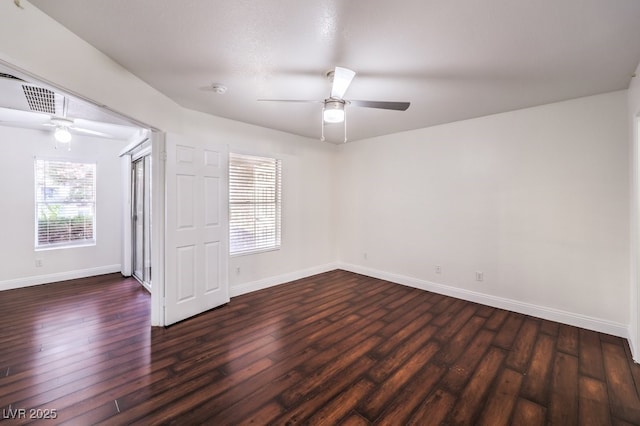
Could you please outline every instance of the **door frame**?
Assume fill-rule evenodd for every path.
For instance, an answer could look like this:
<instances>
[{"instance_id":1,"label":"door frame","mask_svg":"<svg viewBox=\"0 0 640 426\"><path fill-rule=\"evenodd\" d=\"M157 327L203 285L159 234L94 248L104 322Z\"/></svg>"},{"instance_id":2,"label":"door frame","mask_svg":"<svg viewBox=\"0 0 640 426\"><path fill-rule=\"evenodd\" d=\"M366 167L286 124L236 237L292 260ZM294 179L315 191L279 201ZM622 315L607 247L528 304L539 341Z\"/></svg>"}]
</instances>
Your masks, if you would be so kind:
<instances>
[{"instance_id":1,"label":"door frame","mask_svg":"<svg viewBox=\"0 0 640 426\"><path fill-rule=\"evenodd\" d=\"M630 279L631 283L630 294L630 323L628 326L628 341L634 362L640 365L640 112L632 116L630 133L631 139L631 192L630 196L631 206L631 220L630 229L631 239L630 262Z\"/></svg>"},{"instance_id":2,"label":"door frame","mask_svg":"<svg viewBox=\"0 0 640 426\"><path fill-rule=\"evenodd\" d=\"M132 175L134 162L142 157L151 153L152 148L149 131L142 132L142 133L121 151L120 156L122 160L122 181L123 207L122 213L123 233L122 249L121 270L122 275L128 277L133 275L133 246L134 238L131 219L133 204L132 186L133 182Z\"/></svg>"},{"instance_id":3,"label":"door frame","mask_svg":"<svg viewBox=\"0 0 640 426\"><path fill-rule=\"evenodd\" d=\"M123 197L123 236L122 249L123 253L121 271L124 276L132 276L133 270L133 233L131 217L132 201L131 184L132 162L139 157L149 154L153 165L151 169L151 210L153 217L153 221L156 225L151 227L151 262L153 269L153 282L151 292L151 309L150 316L151 326L164 326L164 207L164 192L165 188L164 159L166 155L164 140L164 133L152 128L150 133L146 132L141 137L125 147L121 154L122 159ZM150 145L138 149L149 140Z\"/></svg>"},{"instance_id":4,"label":"door frame","mask_svg":"<svg viewBox=\"0 0 640 426\"><path fill-rule=\"evenodd\" d=\"M152 129L151 138L151 156L152 168L151 180L152 192L151 209L155 225L151 230L151 262L153 269L153 280L151 296L151 326L164 326L165 276L165 186L166 151L165 133Z\"/></svg>"}]
</instances>

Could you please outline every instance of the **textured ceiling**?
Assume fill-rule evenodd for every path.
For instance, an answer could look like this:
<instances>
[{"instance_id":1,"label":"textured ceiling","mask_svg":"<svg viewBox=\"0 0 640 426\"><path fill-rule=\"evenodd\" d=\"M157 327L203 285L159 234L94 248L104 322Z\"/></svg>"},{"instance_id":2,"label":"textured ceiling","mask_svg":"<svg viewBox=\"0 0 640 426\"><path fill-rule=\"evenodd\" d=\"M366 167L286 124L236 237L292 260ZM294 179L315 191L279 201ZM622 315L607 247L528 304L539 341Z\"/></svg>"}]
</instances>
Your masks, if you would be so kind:
<instances>
[{"instance_id":1,"label":"textured ceiling","mask_svg":"<svg viewBox=\"0 0 640 426\"><path fill-rule=\"evenodd\" d=\"M293 0L55 0L32 0L33 4L161 92L186 108L319 139L321 104L277 103L257 102L261 98L321 100L329 96L330 85L323 74L338 65L358 72L344 98L363 100L411 101L411 107L405 112L348 107L348 138L354 140L626 88L640 59L640 0L548 0L526 1L502 0L410 0L404 1L360 0L305 1ZM339 124L325 127L334 142L341 140L342 128ZM213 83L223 84L229 88L224 96L205 89Z\"/></svg>"}]
</instances>

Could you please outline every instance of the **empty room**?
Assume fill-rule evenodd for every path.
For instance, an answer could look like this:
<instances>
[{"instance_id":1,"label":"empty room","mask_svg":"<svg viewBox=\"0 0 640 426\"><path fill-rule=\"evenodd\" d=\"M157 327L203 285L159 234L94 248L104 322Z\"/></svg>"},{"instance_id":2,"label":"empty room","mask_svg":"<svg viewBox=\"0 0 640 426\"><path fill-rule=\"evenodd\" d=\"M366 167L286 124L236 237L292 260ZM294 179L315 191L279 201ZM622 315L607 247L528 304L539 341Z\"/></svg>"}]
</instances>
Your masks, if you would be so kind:
<instances>
[{"instance_id":1,"label":"empty room","mask_svg":"<svg viewBox=\"0 0 640 426\"><path fill-rule=\"evenodd\" d=\"M255 2L223 0L7 0L0 2L0 336L0 420L6 424L419 425L640 425L640 74L640 4L637 0L471 1L264 0Z\"/></svg>"}]
</instances>

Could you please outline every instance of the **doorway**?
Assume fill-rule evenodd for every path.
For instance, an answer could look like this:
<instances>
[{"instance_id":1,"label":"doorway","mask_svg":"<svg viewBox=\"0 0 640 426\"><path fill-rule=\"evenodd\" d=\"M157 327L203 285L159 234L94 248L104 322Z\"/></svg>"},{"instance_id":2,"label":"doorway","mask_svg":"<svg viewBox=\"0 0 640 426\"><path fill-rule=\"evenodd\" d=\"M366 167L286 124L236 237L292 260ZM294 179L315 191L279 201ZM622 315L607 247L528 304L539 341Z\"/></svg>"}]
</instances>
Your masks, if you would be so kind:
<instances>
[{"instance_id":1,"label":"doorway","mask_svg":"<svg viewBox=\"0 0 640 426\"><path fill-rule=\"evenodd\" d=\"M133 276L146 288L151 292L152 274L151 249L151 231L152 227L151 204L151 196L152 192L151 183L151 155L148 153L140 157L136 157L132 162L132 174L131 178L132 186L131 192L132 202L132 210L131 214L132 226L132 252Z\"/></svg>"}]
</instances>

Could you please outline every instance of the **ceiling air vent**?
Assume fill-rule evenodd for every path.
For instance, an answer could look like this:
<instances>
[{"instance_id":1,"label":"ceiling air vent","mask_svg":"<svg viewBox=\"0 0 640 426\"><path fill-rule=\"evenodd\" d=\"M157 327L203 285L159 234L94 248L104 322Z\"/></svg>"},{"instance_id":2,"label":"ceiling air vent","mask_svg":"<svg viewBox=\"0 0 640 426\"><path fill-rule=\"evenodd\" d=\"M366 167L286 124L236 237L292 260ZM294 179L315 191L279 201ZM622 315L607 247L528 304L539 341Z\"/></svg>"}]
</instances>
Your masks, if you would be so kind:
<instances>
[{"instance_id":1,"label":"ceiling air vent","mask_svg":"<svg viewBox=\"0 0 640 426\"><path fill-rule=\"evenodd\" d=\"M21 79L12 75L0 72L0 78L14 79L16 80L23 81L25 81Z\"/></svg>"},{"instance_id":2,"label":"ceiling air vent","mask_svg":"<svg viewBox=\"0 0 640 426\"><path fill-rule=\"evenodd\" d=\"M26 85L22 85L30 110L40 112L56 115L56 110L55 93L52 91L41 87Z\"/></svg>"}]
</instances>

